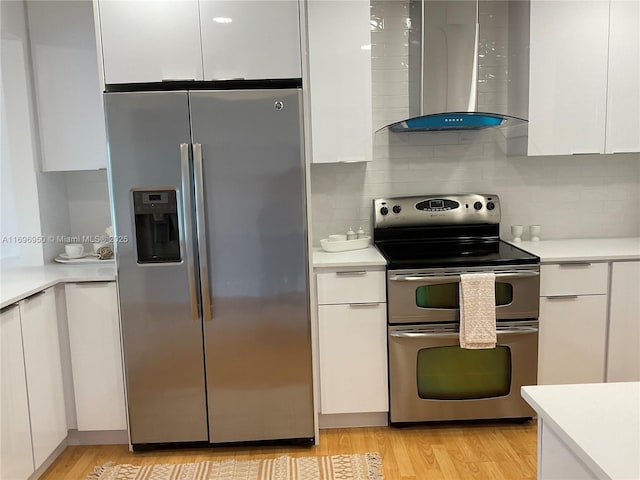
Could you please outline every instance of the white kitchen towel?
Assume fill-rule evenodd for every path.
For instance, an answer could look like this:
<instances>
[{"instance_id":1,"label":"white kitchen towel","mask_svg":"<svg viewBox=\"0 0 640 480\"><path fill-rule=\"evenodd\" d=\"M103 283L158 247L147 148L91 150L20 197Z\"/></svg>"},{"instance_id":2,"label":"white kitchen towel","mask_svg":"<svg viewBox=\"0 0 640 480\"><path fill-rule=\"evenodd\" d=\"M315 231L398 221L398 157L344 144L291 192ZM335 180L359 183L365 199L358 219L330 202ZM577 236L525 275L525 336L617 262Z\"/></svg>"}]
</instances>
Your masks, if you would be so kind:
<instances>
[{"instance_id":1,"label":"white kitchen towel","mask_svg":"<svg viewBox=\"0 0 640 480\"><path fill-rule=\"evenodd\" d=\"M461 274L459 293L460 315L460 326L459 339L461 348L470 349L487 349L496 347L497 337L496 331L495 278L495 273L480 273L476 274Z\"/></svg>"}]
</instances>

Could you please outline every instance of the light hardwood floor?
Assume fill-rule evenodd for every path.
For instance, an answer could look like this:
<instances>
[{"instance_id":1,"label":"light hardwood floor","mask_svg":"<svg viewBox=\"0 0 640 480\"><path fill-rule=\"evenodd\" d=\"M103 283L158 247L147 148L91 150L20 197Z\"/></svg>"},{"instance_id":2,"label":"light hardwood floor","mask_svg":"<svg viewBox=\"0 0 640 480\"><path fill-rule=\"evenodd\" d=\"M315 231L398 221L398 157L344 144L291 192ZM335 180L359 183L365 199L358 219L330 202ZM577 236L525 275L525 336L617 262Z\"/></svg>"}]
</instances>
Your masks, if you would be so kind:
<instances>
[{"instance_id":1,"label":"light hardwood floor","mask_svg":"<svg viewBox=\"0 0 640 480\"><path fill-rule=\"evenodd\" d=\"M382 427L320 430L320 445L313 447L221 447L187 450L158 451L130 453L127 446L69 446L40 479L47 480L82 480L93 471L94 466L102 465L108 462L138 464L197 462L205 460L271 458L281 455L306 456L377 452L381 453L385 480L494 479L516 480L536 478L537 427L534 420L523 424L501 422L446 425L413 426L401 428Z\"/></svg>"}]
</instances>

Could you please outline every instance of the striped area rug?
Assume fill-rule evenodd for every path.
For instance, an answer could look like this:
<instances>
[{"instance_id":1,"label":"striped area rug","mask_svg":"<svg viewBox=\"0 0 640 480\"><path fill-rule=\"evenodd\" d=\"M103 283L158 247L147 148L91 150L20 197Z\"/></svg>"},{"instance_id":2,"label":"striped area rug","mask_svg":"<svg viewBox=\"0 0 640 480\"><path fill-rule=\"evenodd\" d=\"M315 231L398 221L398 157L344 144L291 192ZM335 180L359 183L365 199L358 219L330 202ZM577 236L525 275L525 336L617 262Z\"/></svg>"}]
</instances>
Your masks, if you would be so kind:
<instances>
[{"instance_id":1,"label":"striped area rug","mask_svg":"<svg viewBox=\"0 0 640 480\"><path fill-rule=\"evenodd\" d=\"M379 453L366 453L364 454L307 457L298 457L282 456L274 459L256 460L228 460L178 464L162 464L135 466L126 464L122 465L107 465L95 468L95 472L89 476L86 480L383 480L381 471L382 463Z\"/></svg>"}]
</instances>

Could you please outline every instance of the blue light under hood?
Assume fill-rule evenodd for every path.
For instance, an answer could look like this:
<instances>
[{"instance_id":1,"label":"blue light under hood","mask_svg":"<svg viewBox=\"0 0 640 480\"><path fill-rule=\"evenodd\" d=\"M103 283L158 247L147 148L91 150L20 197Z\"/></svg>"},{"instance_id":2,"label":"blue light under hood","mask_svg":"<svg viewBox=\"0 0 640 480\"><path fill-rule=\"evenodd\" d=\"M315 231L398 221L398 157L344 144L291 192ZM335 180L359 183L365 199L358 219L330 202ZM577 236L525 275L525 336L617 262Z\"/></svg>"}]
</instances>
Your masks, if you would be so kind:
<instances>
[{"instance_id":1,"label":"blue light under hood","mask_svg":"<svg viewBox=\"0 0 640 480\"><path fill-rule=\"evenodd\" d=\"M516 124L527 123L527 121L519 118L510 116L490 113L472 112L455 112L451 113L433 114L413 118L394 123L386 127L395 132L443 131L450 130L473 130L486 128L511 126Z\"/></svg>"}]
</instances>

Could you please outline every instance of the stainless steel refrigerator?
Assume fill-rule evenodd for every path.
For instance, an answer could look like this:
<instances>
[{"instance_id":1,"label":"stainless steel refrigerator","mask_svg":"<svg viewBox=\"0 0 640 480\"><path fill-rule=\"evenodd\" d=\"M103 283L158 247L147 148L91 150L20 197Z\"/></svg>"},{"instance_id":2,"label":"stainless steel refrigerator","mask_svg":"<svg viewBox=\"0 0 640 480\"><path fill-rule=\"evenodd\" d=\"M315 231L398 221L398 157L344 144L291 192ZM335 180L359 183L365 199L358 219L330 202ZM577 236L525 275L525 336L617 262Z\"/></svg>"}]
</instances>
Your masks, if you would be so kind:
<instances>
[{"instance_id":1,"label":"stainless steel refrigerator","mask_svg":"<svg viewBox=\"0 0 640 480\"><path fill-rule=\"evenodd\" d=\"M305 189L301 97L300 88L253 90L122 92L105 93L109 158L109 176L115 222L117 277L122 331L130 441L134 449L161 444L194 442L215 443L293 439L314 440Z\"/></svg>"}]
</instances>

